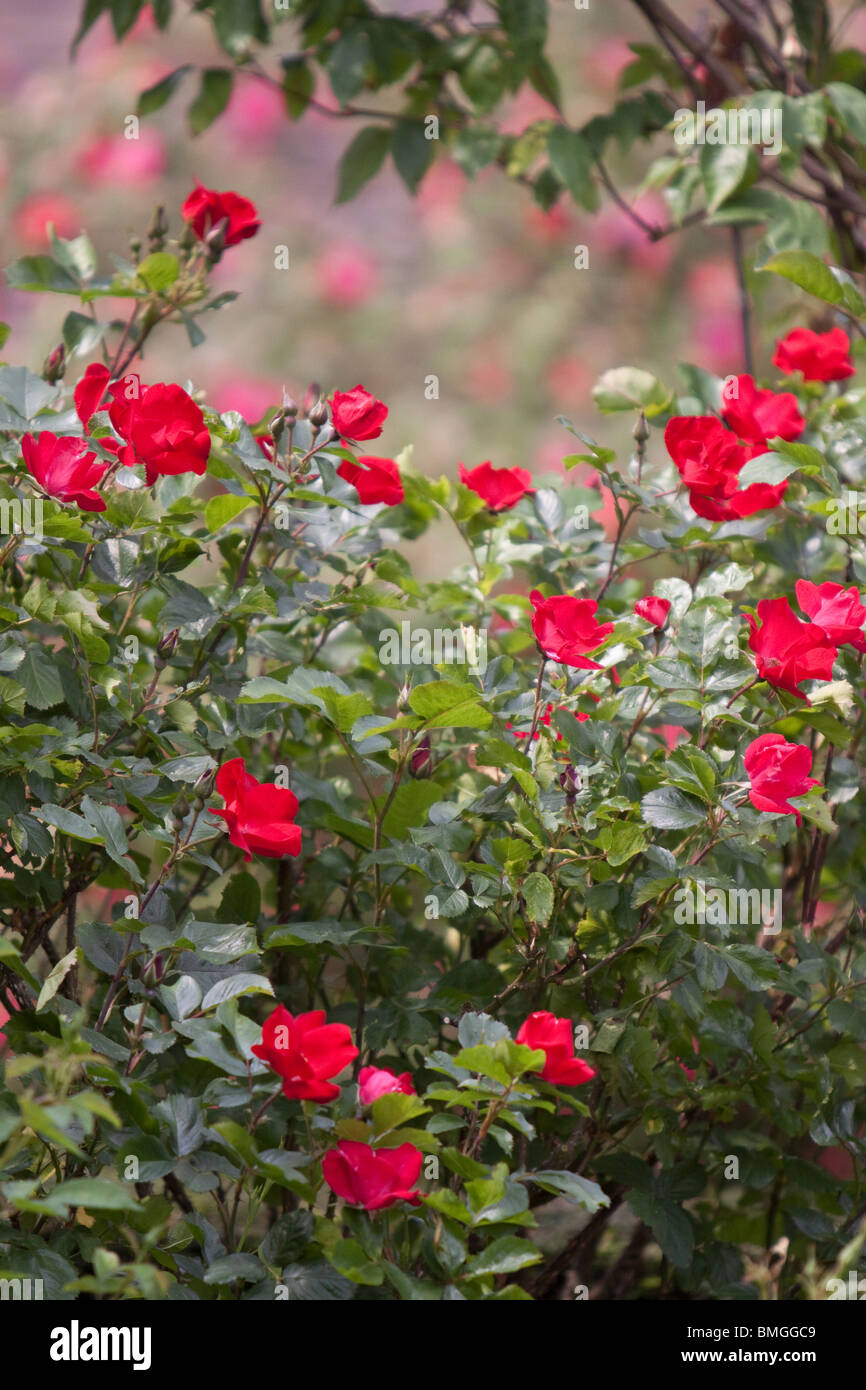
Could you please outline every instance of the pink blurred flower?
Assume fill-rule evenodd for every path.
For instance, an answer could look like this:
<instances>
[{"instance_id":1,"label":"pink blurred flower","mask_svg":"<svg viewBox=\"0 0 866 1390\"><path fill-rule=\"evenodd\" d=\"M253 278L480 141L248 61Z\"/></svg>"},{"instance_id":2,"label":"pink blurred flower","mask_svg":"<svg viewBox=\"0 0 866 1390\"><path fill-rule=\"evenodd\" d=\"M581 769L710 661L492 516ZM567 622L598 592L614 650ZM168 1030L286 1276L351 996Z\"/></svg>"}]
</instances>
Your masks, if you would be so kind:
<instances>
[{"instance_id":1,"label":"pink blurred flower","mask_svg":"<svg viewBox=\"0 0 866 1390\"><path fill-rule=\"evenodd\" d=\"M549 245L562 241L573 233L576 224L566 199L562 198L546 212L536 204L528 204L525 213L525 226L527 234L531 239L543 245Z\"/></svg>"},{"instance_id":2,"label":"pink blurred flower","mask_svg":"<svg viewBox=\"0 0 866 1390\"><path fill-rule=\"evenodd\" d=\"M473 349L472 360L467 370L465 379L468 392L472 399L479 404L490 407L506 403L514 394L514 382L512 373L502 361L497 349L489 342L479 344Z\"/></svg>"},{"instance_id":3,"label":"pink blurred flower","mask_svg":"<svg viewBox=\"0 0 866 1390\"><path fill-rule=\"evenodd\" d=\"M231 410L239 412L247 422L255 424L260 421L268 409L281 406L283 385L258 378L233 375L218 380L208 392L209 403L220 413Z\"/></svg>"},{"instance_id":4,"label":"pink blurred flower","mask_svg":"<svg viewBox=\"0 0 866 1390\"><path fill-rule=\"evenodd\" d=\"M548 392L557 406L568 407L589 402L595 375L583 360L573 355L565 354L549 363L545 376L545 382Z\"/></svg>"},{"instance_id":5,"label":"pink blurred flower","mask_svg":"<svg viewBox=\"0 0 866 1390\"><path fill-rule=\"evenodd\" d=\"M651 732L663 738L669 751L673 751L677 744L682 739L688 740L689 736L688 731L682 726L666 724L652 728Z\"/></svg>"},{"instance_id":6,"label":"pink blurred flower","mask_svg":"<svg viewBox=\"0 0 866 1390\"><path fill-rule=\"evenodd\" d=\"M519 135L531 124L543 120L557 119L557 113L554 107L545 99L528 83L524 83L516 94L499 126L500 132L505 135Z\"/></svg>"},{"instance_id":7,"label":"pink blurred flower","mask_svg":"<svg viewBox=\"0 0 866 1390\"><path fill-rule=\"evenodd\" d=\"M286 122L286 113L282 94L274 87L253 77L236 82L224 119L226 128L237 142L255 152L256 146L271 141Z\"/></svg>"},{"instance_id":8,"label":"pink blurred flower","mask_svg":"<svg viewBox=\"0 0 866 1390\"><path fill-rule=\"evenodd\" d=\"M449 159L437 159L431 166L420 185L414 201L414 206L423 220L438 229L459 221L463 196L468 183L467 177L456 163Z\"/></svg>"},{"instance_id":9,"label":"pink blurred flower","mask_svg":"<svg viewBox=\"0 0 866 1390\"><path fill-rule=\"evenodd\" d=\"M362 245L352 242L333 243L315 262L315 273L319 293L322 299L336 308L352 308L364 303L373 295L379 283L379 270L373 259Z\"/></svg>"},{"instance_id":10,"label":"pink blurred flower","mask_svg":"<svg viewBox=\"0 0 866 1390\"><path fill-rule=\"evenodd\" d=\"M79 172L94 183L118 185L145 185L162 176L166 166L166 156L163 139L157 130L146 127L140 130L138 139L127 139L121 134L99 136L90 141L79 153L76 163Z\"/></svg>"},{"instance_id":11,"label":"pink blurred flower","mask_svg":"<svg viewBox=\"0 0 866 1390\"><path fill-rule=\"evenodd\" d=\"M595 247L606 257L610 255L626 260L631 268L661 275L669 265L675 250L672 237L652 242L648 234L616 203L607 200L599 213L587 238L591 254ZM626 198L629 206L643 221L653 226L666 226L670 220L663 199L654 190L649 190L633 200Z\"/></svg>"},{"instance_id":12,"label":"pink blurred flower","mask_svg":"<svg viewBox=\"0 0 866 1390\"><path fill-rule=\"evenodd\" d=\"M53 223L57 236L68 238L76 235L82 230L82 218L75 204L62 193L44 192L29 195L19 204L13 216L13 225L17 237L25 246L41 248L49 244L48 224Z\"/></svg>"},{"instance_id":13,"label":"pink blurred flower","mask_svg":"<svg viewBox=\"0 0 866 1390\"><path fill-rule=\"evenodd\" d=\"M587 56L583 64L583 79L593 88L613 91L618 85L621 73L637 56L631 51L625 38L616 35L590 45L586 49Z\"/></svg>"}]
</instances>

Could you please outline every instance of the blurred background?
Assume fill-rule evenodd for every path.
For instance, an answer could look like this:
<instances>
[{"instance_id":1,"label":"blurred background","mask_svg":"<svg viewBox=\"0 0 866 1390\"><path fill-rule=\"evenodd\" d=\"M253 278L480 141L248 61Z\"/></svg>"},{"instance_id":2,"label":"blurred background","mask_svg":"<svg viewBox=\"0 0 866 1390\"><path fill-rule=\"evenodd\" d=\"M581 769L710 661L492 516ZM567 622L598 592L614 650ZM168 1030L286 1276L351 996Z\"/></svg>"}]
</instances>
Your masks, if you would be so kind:
<instances>
[{"instance_id":1,"label":"blurred background","mask_svg":"<svg viewBox=\"0 0 866 1390\"><path fill-rule=\"evenodd\" d=\"M185 112L196 86L184 86L162 110L142 120L138 139L125 139L125 119L135 112L138 94L184 62L221 63L205 20L179 11L167 34L158 33L148 10L119 47L103 15L71 60L69 47L78 22L79 0L0 0L2 263L46 248L49 221L65 237L87 229L108 272L111 253L127 255L130 232L144 237L155 202L165 204L173 236L181 230L180 206L196 178L209 187L234 189L255 201L264 225L259 235L231 250L215 270L215 288L240 291L242 298L209 319L207 341L193 352L181 327L161 329L148 350L145 378L192 380L217 410L238 409L253 423L279 402L283 386L299 399L312 379L329 392L362 384L387 402L391 414L376 451L393 456L409 442L421 471L456 477L458 461L559 471L571 437L554 420L565 412L586 434L628 450L627 424L600 418L592 403L591 386L605 368L629 363L650 368L672 385L675 361L691 361L723 374L744 369L730 230L698 228L652 244L611 198L593 218L565 199L546 214L499 171L487 170L471 183L448 157L437 157L414 200L388 167L350 204L335 206L336 168L360 122L311 109L297 125L285 119L280 92L251 75L237 79L228 111L198 138L189 134ZM552 6L552 52L563 80L566 118L576 124L611 107L622 70L633 58L627 43L650 38L633 5L621 0L579 11L563 0ZM0 317L13 328L4 356L39 371L72 301L12 291L0 288ZM652 221L670 222L660 195L640 188L651 150L609 169L625 200ZM527 85L505 110L505 129L516 133L551 109ZM421 574L442 574L441 537L420 543L417 559ZM289 247L289 270L275 269L275 247ZM765 367L772 328L763 325L759 363ZM576 246L587 247L588 268L574 268ZM438 377L438 400L425 397L425 379ZM102 300L99 314L110 317L124 305ZM861 40L859 15L847 31L849 44ZM334 100L325 86L316 99L333 110Z\"/></svg>"}]
</instances>

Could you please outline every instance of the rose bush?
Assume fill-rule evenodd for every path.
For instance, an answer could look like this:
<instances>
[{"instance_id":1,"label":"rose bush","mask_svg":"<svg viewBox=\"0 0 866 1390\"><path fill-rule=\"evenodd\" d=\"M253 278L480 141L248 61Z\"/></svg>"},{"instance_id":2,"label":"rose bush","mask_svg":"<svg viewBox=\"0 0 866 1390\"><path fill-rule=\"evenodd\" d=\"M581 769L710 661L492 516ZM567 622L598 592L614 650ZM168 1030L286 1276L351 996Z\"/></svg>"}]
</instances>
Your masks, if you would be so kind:
<instances>
[{"instance_id":1,"label":"rose bush","mask_svg":"<svg viewBox=\"0 0 866 1390\"><path fill-rule=\"evenodd\" d=\"M624 460L562 419L566 469L540 486L509 460L490 461L452 481L426 477L387 420L387 382L276 401L259 421L212 409L190 381L143 383L135 367L158 324L184 326L193 347L232 297L210 292L209 273L260 220L241 195L198 188L168 226L158 219L147 250L101 278L87 237L64 240L10 268L17 288L78 297L41 377L22 366L0 366L2 459L0 1004L5 1047L0 1106L1 1262L4 1274L43 1277L50 1297L209 1299L546 1299L567 1287L617 1297L807 1297L841 1261L862 1219L866 1063L859 796L866 553L850 501L866 436L866 396L841 369L851 344L787 343L782 379L685 369L680 389L632 367L605 373L595 389L600 411L634 416L634 451ZM467 563L427 584L416 578L404 548L435 522L459 532ZM408 654L382 655L395 620L415 627ZM602 484L614 499L614 535L590 520ZM358 444L381 437L394 458L370 457ZM786 1259L771 1271L767 1252L782 1240ZM708 891L736 908L704 911ZM866 310L851 286L845 312Z\"/></svg>"}]
</instances>

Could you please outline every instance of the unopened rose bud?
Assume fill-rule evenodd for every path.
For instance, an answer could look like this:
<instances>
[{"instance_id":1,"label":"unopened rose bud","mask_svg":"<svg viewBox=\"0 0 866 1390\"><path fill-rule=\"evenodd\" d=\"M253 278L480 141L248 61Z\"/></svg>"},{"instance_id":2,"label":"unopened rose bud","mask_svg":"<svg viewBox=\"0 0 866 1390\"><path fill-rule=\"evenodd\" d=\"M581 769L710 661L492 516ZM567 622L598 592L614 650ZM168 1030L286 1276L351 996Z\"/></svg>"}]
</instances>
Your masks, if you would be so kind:
<instances>
[{"instance_id":1,"label":"unopened rose bud","mask_svg":"<svg viewBox=\"0 0 866 1390\"><path fill-rule=\"evenodd\" d=\"M42 370L42 378L50 384L54 384L62 379L66 365L66 351L65 346L62 342L46 357Z\"/></svg>"},{"instance_id":2,"label":"unopened rose bud","mask_svg":"<svg viewBox=\"0 0 866 1390\"><path fill-rule=\"evenodd\" d=\"M565 794L566 800L569 804L574 802L578 790L580 790L580 777L573 765L568 764L566 768L560 775L559 779L561 788Z\"/></svg>"},{"instance_id":3,"label":"unopened rose bud","mask_svg":"<svg viewBox=\"0 0 866 1390\"><path fill-rule=\"evenodd\" d=\"M409 699L410 687L407 680L400 689L397 699L397 709L400 713L408 711L410 708Z\"/></svg>"},{"instance_id":4,"label":"unopened rose bud","mask_svg":"<svg viewBox=\"0 0 866 1390\"><path fill-rule=\"evenodd\" d=\"M641 410L635 423L632 433L635 440L638 445L644 444L649 437L649 430L646 419L645 413Z\"/></svg>"},{"instance_id":5,"label":"unopened rose bud","mask_svg":"<svg viewBox=\"0 0 866 1390\"><path fill-rule=\"evenodd\" d=\"M225 248L229 220L226 216L220 222L213 226L204 239L208 261L213 265L219 261Z\"/></svg>"},{"instance_id":6,"label":"unopened rose bud","mask_svg":"<svg viewBox=\"0 0 866 1390\"><path fill-rule=\"evenodd\" d=\"M328 410L326 404L320 400L310 409L308 417L310 422L317 430L328 422Z\"/></svg>"},{"instance_id":7,"label":"unopened rose bud","mask_svg":"<svg viewBox=\"0 0 866 1390\"><path fill-rule=\"evenodd\" d=\"M179 629L173 629L160 640L156 648L156 662L157 666L165 665L173 654L177 644Z\"/></svg>"},{"instance_id":8,"label":"unopened rose bud","mask_svg":"<svg viewBox=\"0 0 866 1390\"><path fill-rule=\"evenodd\" d=\"M431 739L429 735L425 735L411 755L409 769L411 776L417 779L429 778L432 774Z\"/></svg>"},{"instance_id":9,"label":"unopened rose bud","mask_svg":"<svg viewBox=\"0 0 866 1390\"><path fill-rule=\"evenodd\" d=\"M297 403L284 389L282 400L282 411L286 419L291 423L295 421L299 412L299 408Z\"/></svg>"},{"instance_id":10,"label":"unopened rose bud","mask_svg":"<svg viewBox=\"0 0 866 1390\"><path fill-rule=\"evenodd\" d=\"M157 204L153 213L147 234L152 250L162 249L169 228L163 205Z\"/></svg>"},{"instance_id":11,"label":"unopened rose bud","mask_svg":"<svg viewBox=\"0 0 866 1390\"><path fill-rule=\"evenodd\" d=\"M195 785L194 789L196 803L200 798L203 802L212 794L215 778L215 770L212 770L202 776Z\"/></svg>"},{"instance_id":12,"label":"unopened rose bud","mask_svg":"<svg viewBox=\"0 0 866 1390\"><path fill-rule=\"evenodd\" d=\"M285 423L286 419L284 410L280 410L270 423L270 431L275 451L285 432Z\"/></svg>"}]
</instances>

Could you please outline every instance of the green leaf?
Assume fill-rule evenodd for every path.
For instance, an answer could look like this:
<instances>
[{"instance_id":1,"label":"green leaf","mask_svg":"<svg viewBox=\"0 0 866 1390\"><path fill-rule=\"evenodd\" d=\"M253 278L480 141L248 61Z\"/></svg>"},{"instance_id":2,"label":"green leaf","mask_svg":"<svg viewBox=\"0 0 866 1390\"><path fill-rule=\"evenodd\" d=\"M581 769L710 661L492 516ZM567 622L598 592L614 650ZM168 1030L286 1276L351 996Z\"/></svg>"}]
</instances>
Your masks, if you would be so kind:
<instances>
[{"instance_id":1,"label":"green leaf","mask_svg":"<svg viewBox=\"0 0 866 1390\"><path fill-rule=\"evenodd\" d=\"M186 73L192 70L192 64L181 65L158 82L143 91L139 97L137 108L138 117L144 117L159 109L168 101L175 91Z\"/></svg>"},{"instance_id":2,"label":"green leaf","mask_svg":"<svg viewBox=\"0 0 866 1390\"><path fill-rule=\"evenodd\" d=\"M549 1170L545 1169L528 1174L529 1179L546 1190L558 1193L591 1213L610 1205L610 1201L599 1185L590 1179L582 1177L567 1170Z\"/></svg>"},{"instance_id":3,"label":"green leaf","mask_svg":"<svg viewBox=\"0 0 866 1390\"><path fill-rule=\"evenodd\" d=\"M238 496L228 493L224 493L210 499L207 503L205 509L205 522L209 531L214 535L242 512L254 504L253 498Z\"/></svg>"},{"instance_id":4,"label":"green leaf","mask_svg":"<svg viewBox=\"0 0 866 1390\"><path fill-rule=\"evenodd\" d=\"M700 150L699 164L709 211L713 212L746 183L750 175L754 177L757 171L755 154L750 146L743 144L732 144L716 145L704 144Z\"/></svg>"},{"instance_id":5,"label":"green leaf","mask_svg":"<svg viewBox=\"0 0 866 1390\"><path fill-rule=\"evenodd\" d=\"M682 1208L670 1201L640 1192L632 1191L626 1199L634 1214L649 1225L664 1254L671 1263L680 1268L688 1266L691 1262L694 1244L694 1232L689 1218Z\"/></svg>"},{"instance_id":6,"label":"green leaf","mask_svg":"<svg viewBox=\"0 0 866 1390\"><path fill-rule=\"evenodd\" d=\"M551 130L548 137L548 154L551 166L575 200L588 211L595 211L599 204L599 193L593 177L593 159L591 147L580 134L563 125L556 124Z\"/></svg>"},{"instance_id":7,"label":"green leaf","mask_svg":"<svg viewBox=\"0 0 866 1390\"><path fill-rule=\"evenodd\" d=\"M23 291L36 292L48 291L70 294L79 294L79 283L51 257L43 254L20 258L5 270L7 283L10 288Z\"/></svg>"},{"instance_id":8,"label":"green leaf","mask_svg":"<svg viewBox=\"0 0 866 1390\"><path fill-rule=\"evenodd\" d=\"M866 310L866 303L848 276L836 267L829 267L815 255L803 250L793 250L779 252L756 269L780 275L825 302L840 306L857 315L862 315Z\"/></svg>"},{"instance_id":9,"label":"green leaf","mask_svg":"<svg viewBox=\"0 0 866 1390\"><path fill-rule=\"evenodd\" d=\"M593 398L598 408L605 413L642 408L650 418L666 409L670 401L670 394L659 380L651 373L635 367L623 367L609 370L602 375L593 390Z\"/></svg>"},{"instance_id":10,"label":"green leaf","mask_svg":"<svg viewBox=\"0 0 866 1390\"><path fill-rule=\"evenodd\" d=\"M336 203L343 203L352 200L364 185L379 171L391 144L391 129L387 126L371 126L365 127L357 133L343 154L339 167Z\"/></svg>"},{"instance_id":11,"label":"green leaf","mask_svg":"<svg viewBox=\"0 0 866 1390\"><path fill-rule=\"evenodd\" d=\"M25 659L18 668L17 673L26 690L27 702L31 707L41 710L48 709L63 702L65 697L56 664L43 647L31 644L26 652Z\"/></svg>"},{"instance_id":12,"label":"green leaf","mask_svg":"<svg viewBox=\"0 0 866 1390\"><path fill-rule=\"evenodd\" d=\"M242 57L254 43L266 43L268 39L268 27L264 19L260 0L220 0L215 4L210 6L215 32L222 47L234 57Z\"/></svg>"},{"instance_id":13,"label":"green leaf","mask_svg":"<svg viewBox=\"0 0 866 1390\"><path fill-rule=\"evenodd\" d=\"M210 68L203 71L199 91L188 112L188 122L191 133L197 135L203 132L225 109L231 97L233 82L233 74L230 70L222 68Z\"/></svg>"},{"instance_id":14,"label":"green leaf","mask_svg":"<svg viewBox=\"0 0 866 1390\"><path fill-rule=\"evenodd\" d=\"M239 1280L243 1282L257 1282L266 1276L266 1271L258 1259L254 1256L247 1254L233 1254L218 1258L211 1263L204 1276L204 1282L209 1285L225 1285Z\"/></svg>"},{"instance_id":15,"label":"green leaf","mask_svg":"<svg viewBox=\"0 0 866 1390\"><path fill-rule=\"evenodd\" d=\"M424 720L425 726L432 728L453 728L460 727L481 728L486 727L493 721L490 712L479 703L479 692L475 687L448 681L436 681L422 684L413 688L408 695L411 709Z\"/></svg>"},{"instance_id":16,"label":"green leaf","mask_svg":"<svg viewBox=\"0 0 866 1390\"><path fill-rule=\"evenodd\" d=\"M675 787L660 787L646 794L641 801L641 814L646 823L661 829L682 829L696 826L706 822L707 810L698 802Z\"/></svg>"},{"instance_id":17,"label":"green leaf","mask_svg":"<svg viewBox=\"0 0 866 1390\"><path fill-rule=\"evenodd\" d=\"M502 1236L493 1241L485 1250L474 1256L467 1263L464 1277L471 1278L487 1275L507 1274L538 1263L543 1257L538 1248L530 1242L515 1236Z\"/></svg>"},{"instance_id":18,"label":"green leaf","mask_svg":"<svg viewBox=\"0 0 866 1390\"><path fill-rule=\"evenodd\" d=\"M757 483L776 484L782 481L798 470L799 464L795 461L783 459L777 452L769 451L753 458L744 465L738 477L739 487L746 487Z\"/></svg>"},{"instance_id":19,"label":"green leaf","mask_svg":"<svg viewBox=\"0 0 866 1390\"><path fill-rule=\"evenodd\" d=\"M282 85L287 112L293 120L299 119L307 108L314 91L314 78L312 70L302 57L282 59L283 74Z\"/></svg>"},{"instance_id":20,"label":"green leaf","mask_svg":"<svg viewBox=\"0 0 866 1390\"><path fill-rule=\"evenodd\" d=\"M147 256L138 267L136 273L148 289L154 292L162 294L176 281L180 271L179 263L176 257L167 252L154 252Z\"/></svg>"},{"instance_id":21,"label":"green leaf","mask_svg":"<svg viewBox=\"0 0 866 1390\"><path fill-rule=\"evenodd\" d=\"M239 972L215 983L206 993L201 1004L201 1010L204 1012L232 998L251 993L261 993L273 995L273 987L266 976L245 972Z\"/></svg>"},{"instance_id":22,"label":"green leaf","mask_svg":"<svg viewBox=\"0 0 866 1390\"><path fill-rule=\"evenodd\" d=\"M36 1005L36 1012L40 1012L54 996L68 973L75 965L77 957L77 948L73 948L70 952L61 959L53 968L42 986Z\"/></svg>"},{"instance_id":23,"label":"green leaf","mask_svg":"<svg viewBox=\"0 0 866 1390\"><path fill-rule=\"evenodd\" d=\"M91 1177L74 1179L58 1184L50 1192L51 1201L60 1201L72 1207L96 1208L102 1210L136 1210L139 1205L132 1193L118 1183L108 1179Z\"/></svg>"},{"instance_id":24,"label":"green leaf","mask_svg":"<svg viewBox=\"0 0 866 1390\"><path fill-rule=\"evenodd\" d=\"M354 1239L340 1239L328 1253L330 1261L339 1272L354 1283L365 1285L380 1285L384 1279L384 1269L368 1257L360 1244Z\"/></svg>"},{"instance_id":25,"label":"green leaf","mask_svg":"<svg viewBox=\"0 0 866 1390\"><path fill-rule=\"evenodd\" d=\"M529 921L541 925L546 925L552 913L554 904L554 888L547 876L539 872L534 872L527 876L521 885L521 889L526 905L526 916Z\"/></svg>"},{"instance_id":26,"label":"green leaf","mask_svg":"<svg viewBox=\"0 0 866 1390\"><path fill-rule=\"evenodd\" d=\"M394 127L391 144L391 151L395 166L410 192L414 194L433 159L434 143L426 138L424 122L417 120L401 120Z\"/></svg>"},{"instance_id":27,"label":"green leaf","mask_svg":"<svg viewBox=\"0 0 866 1390\"><path fill-rule=\"evenodd\" d=\"M866 144L866 93L844 82L831 82L826 85L825 90L844 126L858 144Z\"/></svg>"},{"instance_id":28,"label":"green leaf","mask_svg":"<svg viewBox=\"0 0 866 1390\"><path fill-rule=\"evenodd\" d=\"M370 40L366 32L356 25L342 32L332 47L325 64L334 94L341 106L346 105L363 88L367 68L371 58Z\"/></svg>"}]
</instances>

